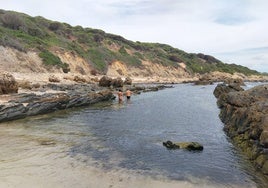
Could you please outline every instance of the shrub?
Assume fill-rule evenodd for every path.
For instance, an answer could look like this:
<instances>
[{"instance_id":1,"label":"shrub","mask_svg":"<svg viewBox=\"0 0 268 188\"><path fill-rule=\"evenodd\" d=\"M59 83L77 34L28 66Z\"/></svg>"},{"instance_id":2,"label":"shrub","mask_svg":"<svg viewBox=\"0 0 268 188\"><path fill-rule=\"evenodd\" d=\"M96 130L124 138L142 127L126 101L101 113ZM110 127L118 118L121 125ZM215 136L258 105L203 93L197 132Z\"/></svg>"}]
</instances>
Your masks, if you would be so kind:
<instances>
[{"instance_id":1,"label":"shrub","mask_svg":"<svg viewBox=\"0 0 268 188\"><path fill-rule=\"evenodd\" d=\"M99 71L106 71L104 70L108 67L106 65L109 63L114 61L116 56L113 52L105 48L93 48L88 51L89 55L89 57L90 61L94 64L94 68L95 68Z\"/></svg>"},{"instance_id":2,"label":"shrub","mask_svg":"<svg viewBox=\"0 0 268 188\"><path fill-rule=\"evenodd\" d=\"M171 55L169 58L169 60L173 61L174 62L182 62L182 61L179 57L175 55Z\"/></svg>"},{"instance_id":3,"label":"shrub","mask_svg":"<svg viewBox=\"0 0 268 188\"><path fill-rule=\"evenodd\" d=\"M61 59L57 56L56 56L52 53L46 50L41 52L40 51L39 57L42 58L44 64L48 66L56 66L58 68L62 68L63 72L66 73L70 71L69 66L67 63L62 63Z\"/></svg>"},{"instance_id":4,"label":"shrub","mask_svg":"<svg viewBox=\"0 0 268 188\"><path fill-rule=\"evenodd\" d=\"M22 52L26 52L25 48L21 42L14 38L7 36L2 36L2 38L0 38L0 45L7 47L10 47L18 50Z\"/></svg>"},{"instance_id":5,"label":"shrub","mask_svg":"<svg viewBox=\"0 0 268 188\"><path fill-rule=\"evenodd\" d=\"M37 28L28 28L27 34L28 33L30 35L40 37L44 37L45 35L42 31L41 29Z\"/></svg>"},{"instance_id":6,"label":"shrub","mask_svg":"<svg viewBox=\"0 0 268 188\"><path fill-rule=\"evenodd\" d=\"M95 69L92 69L90 72L91 75L96 76L98 73L99 72Z\"/></svg>"},{"instance_id":7,"label":"shrub","mask_svg":"<svg viewBox=\"0 0 268 188\"><path fill-rule=\"evenodd\" d=\"M127 55L128 54L124 46L122 46L119 50L120 54L125 55Z\"/></svg>"},{"instance_id":8,"label":"shrub","mask_svg":"<svg viewBox=\"0 0 268 188\"><path fill-rule=\"evenodd\" d=\"M99 34L95 34L93 37L94 41L97 43L101 43L104 39L104 37L103 36Z\"/></svg>"},{"instance_id":9,"label":"shrub","mask_svg":"<svg viewBox=\"0 0 268 188\"><path fill-rule=\"evenodd\" d=\"M39 57L41 57L43 61L44 64L47 65L58 65L62 64L62 63L59 57L56 56L50 52L46 50L44 51L39 54Z\"/></svg>"},{"instance_id":10,"label":"shrub","mask_svg":"<svg viewBox=\"0 0 268 188\"><path fill-rule=\"evenodd\" d=\"M18 30L25 25L24 24L24 23L21 17L18 17L20 16L14 13L8 12L2 16L1 19L2 22L4 27L6 27L14 30Z\"/></svg>"},{"instance_id":11,"label":"shrub","mask_svg":"<svg viewBox=\"0 0 268 188\"><path fill-rule=\"evenodd\" d=\"M61 25L59 22L54 22L49 25L49 29L52 31L56 31L60 29Z\"/></svg>"}]
</instances>

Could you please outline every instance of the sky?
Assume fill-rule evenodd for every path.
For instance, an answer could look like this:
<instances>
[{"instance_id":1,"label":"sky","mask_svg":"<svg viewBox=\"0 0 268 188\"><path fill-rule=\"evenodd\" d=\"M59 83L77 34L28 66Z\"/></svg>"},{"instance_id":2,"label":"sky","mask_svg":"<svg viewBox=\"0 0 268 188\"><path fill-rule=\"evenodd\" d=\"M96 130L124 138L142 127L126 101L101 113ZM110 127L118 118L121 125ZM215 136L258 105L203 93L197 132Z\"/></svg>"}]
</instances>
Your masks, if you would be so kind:
<instances>
[{"instance_id":1,"label":"sky","mask_svg":"<svg viewBox=\"0 0 268 188\"><path fill-rule=\"evenodd\" d=\"M79 26L100 29L108 33L120 35L128 40L144 42L155 42L167 44L190 53L202 53L216 57L225 63L233 63L249 67L260 72L268 72L268 0L74 0L0 0L0 9L17 11L25 13L31 16L41 16L51 20L68 23L73 26Z\"/></svg>"}]
</instances>

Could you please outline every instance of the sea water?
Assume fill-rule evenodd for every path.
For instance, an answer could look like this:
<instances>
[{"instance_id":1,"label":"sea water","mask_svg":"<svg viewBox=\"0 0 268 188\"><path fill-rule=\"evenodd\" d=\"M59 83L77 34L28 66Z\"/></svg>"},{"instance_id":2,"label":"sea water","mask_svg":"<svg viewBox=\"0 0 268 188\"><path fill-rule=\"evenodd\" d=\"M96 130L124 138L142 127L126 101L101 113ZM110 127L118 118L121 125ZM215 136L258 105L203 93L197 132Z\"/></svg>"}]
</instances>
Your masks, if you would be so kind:
<instances>
[{"instance_id":1,"label":"sea water","mask_svg":"<svg viewBox=\"0 0 268 188\"><path fill-rule=\"evenodd\" d=\"M185 182L180 187L197 187L202 185L206 187L264 187L268 186L266 179L256 171L248 159L243 156L238 148L233 146L223 130L223 125L218 116L219 112L213 92L216 85L202 86L194 86L190 84L179 84L172 88L155 92L143 93L139 95L133 95L130 100L124 100L122 104L116 100L108 102L99 103L93 106L67 110L45 115L32 117L20 120L0 124L0 141L1 145L0 164L0 180L3 186L20 187L20 182L27 187L45 187L51 182L51 186L62 187L90 187L91 182L86 174L92 174L92 167L101 172L99 176L111 175L115 177L119 176L119 183L130 181L135 182L135 177L148 178L153 181L168 183ZM177 150L169 150L161 144L168 140L179 142L186 142L193 141L201 143L204 147L203 151L192 152L181 149ZM151 187L149 182L138 185L144 187ZM106 184L98 184L98 187L106 187ZM107 186L117 186L109 182ZM108 178L103 181L113 181ZM36 181L40 183L36 186ZM79 185L74 183L79 181Z\"/></svg>"}]
</instances>

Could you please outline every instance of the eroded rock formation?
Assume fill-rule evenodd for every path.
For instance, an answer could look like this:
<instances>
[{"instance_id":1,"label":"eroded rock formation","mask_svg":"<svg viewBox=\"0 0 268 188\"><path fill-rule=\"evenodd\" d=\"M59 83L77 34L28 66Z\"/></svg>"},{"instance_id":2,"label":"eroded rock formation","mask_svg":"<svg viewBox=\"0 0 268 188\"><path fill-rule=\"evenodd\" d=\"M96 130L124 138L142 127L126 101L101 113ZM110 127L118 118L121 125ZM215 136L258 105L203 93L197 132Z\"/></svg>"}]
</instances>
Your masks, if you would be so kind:
<instances>
[{"instance_id":1,"label":"eroded rock formation","mask_svg":"<svg viewBox=\"0 0 268 188\"><path fill-rule=\"evenodd\" d=\"M0 95L3 94L17 93L18 91L18 84L14 77L11 74L7 73L4 73L0 74Z\"/></svg>"},{"instance_id":2,"label":"eroded rock formation","mask_svg":"<svg viewBox=\"0 0 268 188\"><path fill-rule=\"evenodd\" d=\"M220 118L225 125L224 129L226 133L234 142L234 144L238 146L242 150L258 169L260 169L263 174L268 175L268 85L261 85L245 91L238 85L233 84L220 84L215 88L214 93L215 97L218 99L217 104L221 110L220 114Z\"/></svg>"},{"instance_id":3,"label":"eroded rock formation","mask_svg":"<svg viewBox=\"0 0 268 188\"><path fill-rule=\"evenodd\" d=\"M0 104L0 122L7 121L24 118L24 117L37 115L40 114L44 114L55 111L75 107L84 106L96 103L102 101L111 100L115 98L112 92L107 90L103 91L96 92L80 93L48 93L41 95L37 95L33 93L27 94L22 93L12 96L12 100L11 100L4 104Z\"/></svg>"}]
</instances>

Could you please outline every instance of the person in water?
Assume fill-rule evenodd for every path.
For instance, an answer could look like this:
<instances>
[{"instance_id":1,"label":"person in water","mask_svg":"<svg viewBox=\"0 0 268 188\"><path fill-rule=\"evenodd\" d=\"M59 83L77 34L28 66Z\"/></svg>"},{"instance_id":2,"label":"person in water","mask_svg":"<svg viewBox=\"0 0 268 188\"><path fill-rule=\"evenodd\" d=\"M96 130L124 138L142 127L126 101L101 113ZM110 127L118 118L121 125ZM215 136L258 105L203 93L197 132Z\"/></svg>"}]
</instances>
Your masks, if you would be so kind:
<instances>
[{"instance_id":1,"label":"person in water","mask_svg":"<svg viewBox=\"0 0 268 188\"><path fill-rule=\"evenodd\" d=\"M123 94L122 90L119 90L118 93L118 98L119 102L122 102L123 100Z\"/></svg>"},{"instance_id":2,"label":"person in water","mask_svg":"<svg viewBox=\"0 0 268 188\"><path fill-rule=\"evenodd\" d=\"M126 95L127 99L130 99L131 97L132 92L128 89L127 88Z\"/></svg>"}]
</instances>

